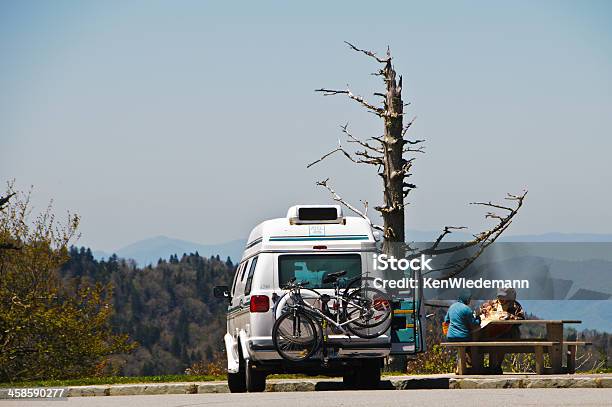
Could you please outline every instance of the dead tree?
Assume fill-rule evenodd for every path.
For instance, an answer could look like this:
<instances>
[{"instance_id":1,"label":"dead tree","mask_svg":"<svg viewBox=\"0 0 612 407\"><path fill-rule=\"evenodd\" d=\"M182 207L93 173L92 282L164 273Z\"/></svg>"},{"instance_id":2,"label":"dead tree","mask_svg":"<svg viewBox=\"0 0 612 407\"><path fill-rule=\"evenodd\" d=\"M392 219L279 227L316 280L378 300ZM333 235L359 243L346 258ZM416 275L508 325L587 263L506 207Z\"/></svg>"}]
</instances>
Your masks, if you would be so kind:
<instances>
[{"instance_id":1,"label":"dead tree","mask_svg":"<svg viewBox=\"0 0 612 407\"><path fill-rule=\"evenodd\" d=\"M367 111L376 115L383 121L383 134L364 139L356 137L349 131L348 124L340 127L347 143L357 147L349 150L340 141L338 146L307 166L310 167L337 153L341 154L354 163L374 166L383 182L383 204L373 208L381 214L383 221L383 226L373 224L368 217L368 204L364 200L364 209L360 210L343 199L333 188L328 179L316 183L329 190L333 199L370 222L373 228L383 231L384 237L383 249L386 253L398 255L393 248L395 243L405 243L405 209L407 197L417 186L410 182L412 167L417 154L424 153L423 140L408 138L408 132L416 119L404 121L406 103L402 99L402 75L398 78L393 67L391 54L388 48L385 57L380 57L370 51L361 49L347 42L350 49L366 55L378 63L381 68L374 75L381 77L386 88L384 93L374 93L374 96L382 98L382 105L374 104L356 94L348 87L344 89L331 89L323 88L315 90L325 96L336 95L344 95L363 106ZM473 239L448 246L441 246L442 241L454 230L466 228L462 226L445 226L436 240L427 247L411 252L409 257L417 257L423 254L431 256L451 253L471 248L471 253L445 268L447 274L442 278L450 278L466 268L491 244L506 230L521 207L527 192L516 195L508 194L506 199L511 205L503 205L490 202L475 202L471 204L484 206L489 209L485 217L497 223L489 229L473 235Z\"/></svg>"}]
</instances>

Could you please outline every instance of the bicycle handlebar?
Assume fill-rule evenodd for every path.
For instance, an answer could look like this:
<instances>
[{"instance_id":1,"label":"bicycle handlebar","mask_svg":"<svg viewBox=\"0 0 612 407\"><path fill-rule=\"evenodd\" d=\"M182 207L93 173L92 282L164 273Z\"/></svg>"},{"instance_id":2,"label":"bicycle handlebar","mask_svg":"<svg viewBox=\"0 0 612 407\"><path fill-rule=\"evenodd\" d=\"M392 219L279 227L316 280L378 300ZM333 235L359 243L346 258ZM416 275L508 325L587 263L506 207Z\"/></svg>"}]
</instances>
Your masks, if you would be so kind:
<instances>
[{"instance_id":1,"label":"bicycle handlebar","mask_svg":"<svg viewBox=\"0 0 612 407\"><path fill-rule=\"evenodd\" d=\"M294 277L290 279L284 287L281 287L284 289L301 288L306 286L309 285L309 282L307 281L296 282L296 278Z\"/></svg>"}]
</instances>

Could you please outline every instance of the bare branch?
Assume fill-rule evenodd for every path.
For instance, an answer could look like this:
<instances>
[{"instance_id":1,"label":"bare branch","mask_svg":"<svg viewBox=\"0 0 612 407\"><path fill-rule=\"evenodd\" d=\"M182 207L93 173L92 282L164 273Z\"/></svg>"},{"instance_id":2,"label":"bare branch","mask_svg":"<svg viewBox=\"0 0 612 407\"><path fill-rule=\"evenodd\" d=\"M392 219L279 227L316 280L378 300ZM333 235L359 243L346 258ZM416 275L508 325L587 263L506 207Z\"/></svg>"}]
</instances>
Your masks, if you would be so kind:
<instances>
[{"instance_id":1,"label":"bare branch","mask_svg":"<svg viewBox=\"0 0 612 407\"><path fill-rule=\"evenodd\" d=\"M494 242L507 229L522 206L527 190L520 195L516 195L508 194L505 199L515 201L516 205L514 208L490 203L473 203L473 204L489 206L509 211L504 215L500 215L495 213L489 212L484 216L487 218L496 219L498 222L496 226L487 231L484 231L474 236L472 240L448 247L444 248L438 248L441 241L449 234L452 227L446 227L433 244L429 247L419 252L417 256L423 254L431 256L452 253L472 247L478 247L478 249L473 255L458 261L444 269L455 268L453 272L443 277L446 279L458 274L465 269L478 258L483 251ZM428 272L427 274L443 270L437 269Z\"/></svg>"},{"instance_id":2,"label":"bare branch","mask_svg":"<svg viewBox=\"0 0 612 407\"><path fill-rule=\"evenodd\" d=\"M591 358L592 357L592 353L590 351L586 353L583 355L584 360L576 367L576 370L578 370L582 368ZM584 357L585 355L586 357L585 359Z\"/></svg>"},{"instance_id":3,"label":"bare branch","mask_svg":"<svg viewBox=\"0 0 612 407\"><path fill-rule=\"evenodd\" d=\"M10 198L16 194L15 192L14 192L4 197L0 197L0 210L2 210L4 206L10 199Z\"/></svg>"},{"instance_id":4,"label":"bare branch","mask_svg":"<svg viewBox=\"0 0 612 407\"><path fill-rule=\"evenodd\" d=\"M352 154L343 148L339 139L338 142L338 147L322 156L322 157L307 165L307 169L337 152L340 152L351 161L358 164L366 164L378 166L384 165L383 156L374 156L368 153L367 148L362 151L358 151L354 152L354 155L362 158L356 158L351 155ZM376 148L352 136L347 130L348 124L344 126L340 126L345 134L350 137L349 142L356 142L365 147L375 151L380 151L382 154L382 150Z\"/></svg>"},{"instance_id":5,"label":"bare branch","mask_svg":"<svg viewBox=\"0 0 612 407\"><path fill-rule=\"evenodd\" d=\"M443 231L442 233L436 240L433 247L436 248L446 235L450 234L454 230L459 230L466 229L466 227L464 226L445 226Z\"/></svg>"},{"instance_id":6,"label":"bare branch","mask_svg":"<svg viewBox=\"0 0 612 407\"><path fill-rule=\"evenodd\" d=\"M381 59L383 58L380 58L374 53L370 51L357 48L352 44L346 41L344 41L349 47L355 51L360 52L375 59L377 62L382 63L386 63L392 60L391 59L391 58L389 50L387 52L387 58Z\"/></svg>"},{"instance_id":7,"label":"bare branch","mask_svg":"<svg viewBox=\"0 0 612 407\"><path fill-rule=\"evenodd\" d=\"M321 92L324 96L328 96L342 94L346 94L350 98L358 102L371 111L379 116L383 116L387 114L385 110L381 108L375 106L366 101L363 97L353 94L347 85L347 90L338 90L321 88L314 91L317 92Z\"/></svg>"},{"instance_id":8,"label":"bare branch","mask_svg":"<svg viewBox=\"0 0 612 407\"><path fill-rule=\"evenodd\" d=\"M480 205L487 206L500 209L511 211L514 209L512 208L496 204L494 204L490 201L488 202L472 202L469 204L476 205Z\"/></svg>"},{"instance_id":9,"label":"bare branch","mask_svg":"<svg viewBox=\"0 0 612 407\"><path fill-rule=\"evenodd\" d=\"M480 245L475 245L478 249L475 253L470 256L461 259L446 267L429 271L425 274L446 270L453 270L444 276L441 280L448 279L452 278L466 269L483 253L485 249L495 242L498 237L508 228L512 221L509 221L492 237L487 240L482 241Z\"/></svg>"},{"instance_id":10,"label":"bare branch","mask_svg":"<svg viewBox=\"0 0 612 407\"><path fill-rule=\"evenodd\" d=\"M339 147L323 155L322 157L307 165L307 168L309 168L317 163L322 161L326 158L339 151L343 151L341 147Z\"/></svg>"},{"instance_id":11,"label":"bare branch","mask_svg":"<svg viewBox=\"0 0 612 407\"><path fill-rule=\"evenodd\" d=\"M415 184L409 183L404 182L402 188L403 186L403 197L406 198L412 190L416 189L417 187Z\"/></svg>"},{"instance_id":12,"label":"bare branch","mask_svg":"<svg viewBox=\"0 0 612 407\"><path fill-rule=\"evenodd\" d=\"M384 228L378 225L373 224L367 215L368 205L367 201L362 201L364 204L364 211L360 211L352 205L347 202L335 192L335 190L328 184L329 178L325 179L325 180L316 182L316 185L321 186L325 188L329 191L332 196L333 200L340 203L367 221L373 229L376 229L384 232Z\"/></svg>"},{"instance_id":13,"label":"bare branch","mask_svg":"<svg viewBox=\"0 0 612 407\"><path fill-rule=\"evenodd\" d=\"M384 153L383 149L376 147L373 146L369 144L368 143L358 139L351 134L348 130L348 122L347 124L343 126L339 126L341 127L343 133L345 133L348 138L348 142L358 143L360 145L367 149L380 153Z\"/></svg>"},{"instance_id":14,"label":"bare branch","mask_svg":"<svg viewBox=\"0 0 612 407\"><path fill-rule=\"evenodd\" d=\"M415 121L417 117L418 116L414 116L412 120L411 120L406 124L402 130L402 134L401 132L402 138L403 138L406 133L411 126L412 126Z\"/></svg>"},{"instance_id":15,"label":"bare branch","mask_svg":"<svg viewBox=\"0 0 612 407\"><path fill-rule=\"evenodd\" d=\"M354 153L356 156L363 157L352 161L359 163L368 164L378 166L383 166L384 162L382 157L372 156L365 150L363 151L357 151Z\"/></svg>"},{"instance_id":16,"label":"bare branch","mask_svg":"<svg viewBox=\"0 0 612 407\"><path fill-rule=\"evenodd\" d=\"M403 154L408 152L425 153L425 146L419 146L421 147L413 148L407 147L402 150L402 152Z\"/></svg>"},{"instance_id":17,"label":"bare branch","mask_svg":"<svg viewBox=\"0 0 612 407\"><path fill-rule=\"evenodd\" d=\"M358 151L353 154L364 158L355 158L348 152L341 146L325 154L320 158L314 161L307 165L307 169L337 152L341 152L345 157L354 163L361 164L365 164L379 166L384 164L381 157L377 157L371 156L365 151Z\"/></svg>"},{"instance_id":18,"label":"bare branch","mask_svg":"<svg viewBox=\"0 0 612 407\"><path fill-rule=\"evenodd\" d=\"M404 143L414 145L425 142L427 140L422 139L418 139L413 141L405 139L404 142Z\"/></svg>"},{"instance_id":19,"label":"bare branch","mask_svg":"<svg viewBox=\"0 0 612 407\"><path fill-rule=\"evenodd\" d=\"M415 159L416 158L412 158L408 160L404 160L404 164L403 164L401 169L393 171L389 176L390 180L398 177L408 177L412 174L410 174L410 170L412 166Z\"/></svg>"},{"instance_id":20,"label":"bare branch","mask_svg":"<svg viewBox=\"0 0 612 407\"><path fill-rule=\"evenodd\" d=\"M421 146L417 148L412 148L408 147L403 149L403 153L410 152L424 153L425 151L424 152L425 146ZM405 125L401 132L402 140L407 132L410 128L411 128L417 117L415 116L409 123ZM415 140L413 141L404 139L405 140L403 140L404 144L414 145L419 144L424 142L426 140Z\"/></svg>"},{"instance_id":21,"label":"bare branch","mask_svg":"<svg viewBox=\"0 0 612 407\"><path fill-rule=\"evenodd\" d=\"M368 201L362 201L364 200L360 201L364 205L364 209L363 214L364 214L366 219L369 221L372 228L380 231L384 231L384 229L382 226L373 224L369 218L368 214L368 210L369 206Z\"/></svg>"}]
</instances>

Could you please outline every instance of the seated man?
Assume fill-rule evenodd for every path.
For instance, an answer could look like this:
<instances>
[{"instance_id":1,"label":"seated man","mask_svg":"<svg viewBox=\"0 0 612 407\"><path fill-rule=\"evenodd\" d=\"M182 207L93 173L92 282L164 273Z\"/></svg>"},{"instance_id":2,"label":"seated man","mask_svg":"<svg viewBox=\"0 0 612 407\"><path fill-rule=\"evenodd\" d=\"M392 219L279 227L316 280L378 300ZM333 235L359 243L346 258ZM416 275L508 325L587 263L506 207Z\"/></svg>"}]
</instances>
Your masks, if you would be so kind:
<instances>
[{"instance_id":1,"label":"seated man","mask_svg":"<svg viewBox=\"0 0 612 407\"><path fill-rule=\"evenodd\" d=\"M475 316L469 305L471 301L471 293L467 290L463 290L458 297L458 301L450 306L444 320L448 325L447 341L452 342L457 342L470 341L472 330L479 327L480 323L480 319ZM471 365L471 359L468 351L466 354L466 365Z\"/></svg>"},{"instance_id":2,"label":"seated man","mask_svg":"<svg viewBox=\"0 0 612 407\"><path fill-rule=\"evenodd\" d=\"M512 288L498 290L496 299L488 301L482 304L480 308L480 316L484 323L488 320L521 320L525 319L525 314L521 306L516 300L516 290ZM485 325L478 336L483 339L520 339L520 333L518 325L498 326ZM490 352L490 367L493 373L499 374L503 373L501 367L505 354L503 351Z\"/></svg>"}]
</instances>

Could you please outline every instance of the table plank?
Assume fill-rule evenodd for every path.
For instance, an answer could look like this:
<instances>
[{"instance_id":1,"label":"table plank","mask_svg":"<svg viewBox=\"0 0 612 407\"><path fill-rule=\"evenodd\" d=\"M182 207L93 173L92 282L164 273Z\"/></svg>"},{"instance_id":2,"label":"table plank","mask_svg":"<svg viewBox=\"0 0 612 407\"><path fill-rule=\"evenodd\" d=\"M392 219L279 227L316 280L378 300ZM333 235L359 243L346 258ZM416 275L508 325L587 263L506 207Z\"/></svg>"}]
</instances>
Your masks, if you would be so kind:
<instances>
[{"instance_id":1,"label":"table plank","mask_svg":"<svg viewBox=\"0 0 612 407\"><path fill-rule=\"evenodd\" d=\"M555 341L520 341L476 341L454 342L443 342L440 344L444 346L455 347L487 347L506 346L552 346L557 345L561 342Z\"/></svg>"},{"instance_id":2,"label":"table plank","mask_svg":"<svg viewBox=\"0 0 612 407\"><path fill-rule=\"evenodd\" d=\"M497 324L502 325L506 324L510 325L515 324L579 324L583 322L580 320L491 320L487 322L487 325L492 324Z\"/></svg>"}]
</instances>

